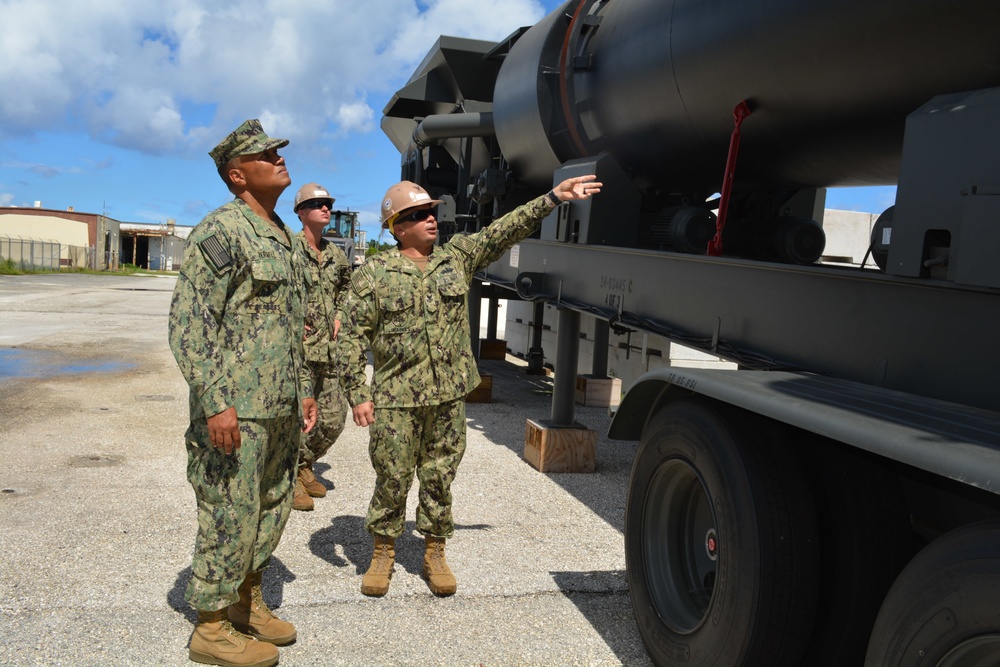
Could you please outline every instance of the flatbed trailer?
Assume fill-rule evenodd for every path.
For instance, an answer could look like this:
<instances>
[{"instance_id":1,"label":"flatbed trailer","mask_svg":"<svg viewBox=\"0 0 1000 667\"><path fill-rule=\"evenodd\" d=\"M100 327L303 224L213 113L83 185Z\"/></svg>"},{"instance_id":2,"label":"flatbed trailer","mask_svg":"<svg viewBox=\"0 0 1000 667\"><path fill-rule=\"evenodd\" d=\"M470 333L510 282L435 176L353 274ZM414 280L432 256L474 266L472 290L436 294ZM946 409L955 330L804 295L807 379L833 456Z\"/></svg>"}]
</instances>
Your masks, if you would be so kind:
<instances>
[{"instance_id":1,"label":"flatbed trailer","mask_svg":"<svg viewBox=\"0 0 1000 667\"><path fill-rule=\"evenodd\" d=\"M528 238L477 277L502 294L560 309L552 423L571 428L581 314L614 330L651 333L737 363L733 371L665 368L645 374L627 387L608 436L640 441L628 491L625 539L630 591L641 636L652 659L659 665L892 665L1000 665L1000 356L993 340L1000 327L1000 107L1000 5L983 0L909 1L571 0L543 20L498 43L443 37L385 109L382 127L402 154L402 177L419 183L444 202L437 212L445 236L475 230L567 177L592 172L606 185L595 199L562 205ZM822 265L825 187L897 183L897 200L874 225L870 267Z\"/></svg>"}]
</instances>

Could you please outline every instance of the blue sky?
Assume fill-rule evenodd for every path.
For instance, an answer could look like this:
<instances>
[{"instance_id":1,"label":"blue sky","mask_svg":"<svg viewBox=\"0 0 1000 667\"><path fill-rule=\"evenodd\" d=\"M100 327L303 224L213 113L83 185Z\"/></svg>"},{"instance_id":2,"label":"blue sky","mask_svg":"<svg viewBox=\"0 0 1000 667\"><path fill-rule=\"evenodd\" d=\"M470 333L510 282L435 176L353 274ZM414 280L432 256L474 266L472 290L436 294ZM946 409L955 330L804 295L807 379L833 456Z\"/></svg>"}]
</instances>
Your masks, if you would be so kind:
<instances>
[{"instance_id":1,"label":"blue sky","mask_svg":"<svg viewBox=\"0 0 1000 667\"><path fill-rule=\"evenodd\" d=\"M268 134L292 140L284 151L293 183L279 203L279 214L293 229L301 228L290 206L296 188L308 182L320 182L336 196L338 206L357 210L370 239L378 236L377 209L384 190L399 178L399 154L378 127L382 108L413 71L441 33L497 41L518 27L532 24L563 3L556 0L266 0L255 3L213 0L0 0L0 206L43 207L105 214L120 221L195 225L206 213L230 199L206 152L246 118L260 118ZM827 207L878 213L894 202L894 188L830 190Z\"/></svg>"}]
</instances>

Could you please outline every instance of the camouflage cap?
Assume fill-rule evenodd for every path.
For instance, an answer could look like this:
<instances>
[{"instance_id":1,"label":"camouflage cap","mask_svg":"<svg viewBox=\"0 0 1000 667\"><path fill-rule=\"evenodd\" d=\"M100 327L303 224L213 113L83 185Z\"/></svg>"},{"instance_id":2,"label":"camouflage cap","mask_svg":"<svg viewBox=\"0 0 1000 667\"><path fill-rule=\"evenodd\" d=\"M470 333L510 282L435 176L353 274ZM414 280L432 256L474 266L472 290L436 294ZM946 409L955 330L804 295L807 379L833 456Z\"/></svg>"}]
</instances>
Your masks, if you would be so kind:
<instances>
[{"instance_id":1,"label":"camouflage cap","mask_svg":"<svg viewBox=\"0 0 1000 667\"><path fill-rule=\"evenodd\" d=\"M220 169L232 159L240 156L261 153L274 148L281 148L289 144L289 140L271 138L266 135L259 120L254 119L246 121L209 152L216 165Z\"/></svg>"}]
</instances>

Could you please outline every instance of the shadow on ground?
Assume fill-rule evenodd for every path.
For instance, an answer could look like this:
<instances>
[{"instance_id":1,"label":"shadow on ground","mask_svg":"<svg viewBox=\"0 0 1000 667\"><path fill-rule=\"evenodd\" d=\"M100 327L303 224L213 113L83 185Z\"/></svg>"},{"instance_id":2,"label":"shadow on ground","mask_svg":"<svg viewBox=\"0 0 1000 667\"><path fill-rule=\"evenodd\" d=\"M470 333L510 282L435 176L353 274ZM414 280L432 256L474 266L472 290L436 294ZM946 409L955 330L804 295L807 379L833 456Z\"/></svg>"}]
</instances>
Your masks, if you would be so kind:
<instances>
[{"instance_id":1,"label":"shadow on ground","mask_svg":"<svg viewBox=\"0 0 1000 667\"><path fill-rule=\"evenodd\" d=\"M352 515L343 515L332 518L330 526L314 532L309 541L309 547L314 555L336 567L343 567L353 565L357 574L362 575L367 570L371 560L373 549L373 538L365 531L365 517ZM396 566L418 576L422 571L424 544L423 536L416 531L414 522L408 521L403 532L396 541ZM470 530L489 530L492 526L485 524L464 525L458 524L455 532ZM338 544L343 557L338 553Z\"/></svg>"},{"instance_id":2,"label":"shadow on ground","mask_svg":"<svg viewBox=\"0 0 1000 667\"><path fill-rule=\"evenodd\" d=\"M560 590L577 608L623 665L648 666L652 664L641 642L637 640L634 616L629 597L626 572L617 571L567 572L551 572L552 576Z\"/></svg>"},{"instance_id":3,"label":"shadow on ground","mask_svg":"<svg viewBox=\"0 0 1000 667\"><path fill-rule=\"evenodd\" d=\"M525 430L511 429L512 421L535 420L548 420L551 415L552 377L528 375L525 366L498 360L484 360L479 362L480 372L492 375L493 399L491 403L468 403L466 410L469 428L484 433L490 441L503 446L523 457ZM611 440L606 436L612 420L607 408L587 407L576 405L574 421L597 432L596 470L592 473L543 473L621 533L624 529L624 512L627 487L633 459L638 446L638 442Z\"/></svg>"},{"instance_id":4,"label":"shadow on ground","mask_svg":"<svg viewBox=\"0 0 1000 667\"><path fill-rule=\"evenodd\" d=\"M295 576L277 557L272 557L270 564L265 571L261 585L263 596L269 607L276 609L282 605L284 585L295 580ZM192 570L190 566L178 573L173 586L167 594L167 599L169 606L193 624L197 619L197 611L191 607L185 599L185 591L192 576Z\"/></svg>"}]
</instances>

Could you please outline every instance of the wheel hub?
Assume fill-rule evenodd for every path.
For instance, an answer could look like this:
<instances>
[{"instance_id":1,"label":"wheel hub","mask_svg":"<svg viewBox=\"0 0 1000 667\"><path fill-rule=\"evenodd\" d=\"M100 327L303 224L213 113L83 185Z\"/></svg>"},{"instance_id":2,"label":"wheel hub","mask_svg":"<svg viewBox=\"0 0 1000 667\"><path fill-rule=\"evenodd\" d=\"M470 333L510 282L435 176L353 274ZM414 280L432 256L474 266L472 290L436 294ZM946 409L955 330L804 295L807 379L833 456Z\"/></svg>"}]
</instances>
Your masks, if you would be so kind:
<instances>
[{"instance_id":1,"label":"wheel hub","mask_svg":"<svg viewBox=\"0 0 1000 667\"><path fill-rule=\"evenodd\" d=\"M716 532L714 527L707 531L705 539L705 546L706 552L709 558L713 562L717 560L719 546Z\"/></svg>"},{"instance_id":2,"label":"wheel hub","mask_svg":"<svg viewBox=\"0 0 1000 667\"><path fill-rule=\"evenodd\" d=\"M715 587L719 542L709 495L697 472L688 462L681 459L673 459L665 462L653 476L647 498L644 527L647 548L644 560L649 580L662 583L651 591L653 602L661 619L678 633L691 633L702 624L709 608Z\"/></svg>"}]
</instances>

